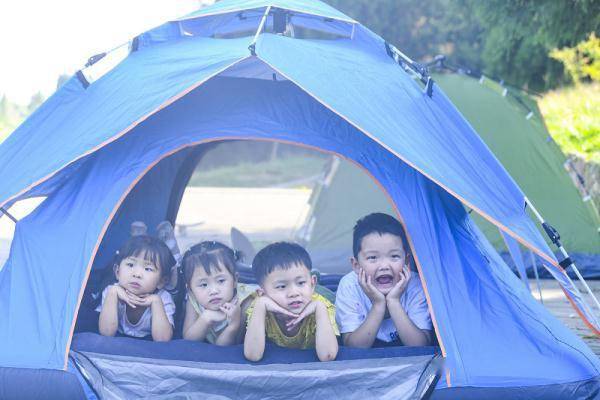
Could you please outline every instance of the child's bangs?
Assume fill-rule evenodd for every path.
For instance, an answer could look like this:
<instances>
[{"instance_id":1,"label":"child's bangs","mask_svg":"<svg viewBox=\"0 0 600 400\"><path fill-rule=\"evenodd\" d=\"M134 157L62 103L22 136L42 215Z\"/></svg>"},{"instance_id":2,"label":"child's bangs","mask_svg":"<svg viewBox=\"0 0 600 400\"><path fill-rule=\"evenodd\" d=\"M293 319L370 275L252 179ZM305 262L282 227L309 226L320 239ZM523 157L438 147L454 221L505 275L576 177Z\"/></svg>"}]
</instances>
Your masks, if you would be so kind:
<instances>
[{"instance_id":1,"label":"child's bangs","mask_svg":"<svg viewBox=\"0 0 600 400\"><path fill-rule=\"evenodd\" d=\"M138 248L133 251L131 255L125 257L133 256L133 257L142 259L156 266L157 268L162 270L163 266L161 264L161 259L160 255L157 250L149 246L142 248Z\"/></svg>"},{"instance_id":2,"label":"child's bangs","mask_svg":"<svg viewBox=\"0 0 600 400\"><path fill-rule=\"evenodd\" d=\"M227 259L222 251L210 251L200 255L200 263L208 275L225 270L233 275L234 273L233 268L235 267L231 264L232 260Z\"/></svg>"},{"instance_id":3,"label":"child's bangs","mask_svg":"<svg viewBox=\"0 0 600 400\"><path fill-rule=\"evenodd\" d=\"M228 272L233 276L235 276L235 260L230 259L221 251L211 251L198 254L192 254L185 262L185 273L187 282L190 283L194 270L197 268L202 268L208 276L224 271Z\"/></svg>"}]
</instances>

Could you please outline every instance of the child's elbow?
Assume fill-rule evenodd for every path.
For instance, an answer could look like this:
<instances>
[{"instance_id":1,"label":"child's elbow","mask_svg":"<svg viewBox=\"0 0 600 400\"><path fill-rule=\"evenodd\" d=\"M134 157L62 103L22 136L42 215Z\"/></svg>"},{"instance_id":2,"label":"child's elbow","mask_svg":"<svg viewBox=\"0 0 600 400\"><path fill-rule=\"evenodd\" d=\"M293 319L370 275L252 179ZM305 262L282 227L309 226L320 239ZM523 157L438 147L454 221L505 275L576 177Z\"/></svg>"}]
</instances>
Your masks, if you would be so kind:
<instances>
[{"instance_id":1,"label":"child's elbow","mask_svg":"<svg viewBox=\"0 0 600 400\"><path fill-rule=\"evenodd\" d=\"M247 360L253 362L257 362L261 360L263 356L263 353L258 351L253 351L245 347L244 350L244 355Z\"/></svg>"},{"instance_id":2,"label":"child's elbow","mask_svg":"<svg viewBox=\"0 0 600 400\"><path fill-rule=\"evenodd\" d=\"M332 361L336 359L338 351L338 347L336 343L336 345L330 349L326 349L323 351L318 352L317 355L318 359L322 362L328 361Z\"/></svg>"},{"instance_id":3,"label":"child's elbow","mask_svg":"<svg viewBox=\"0 0 600 400\"><path fill-rule=\"evenodd\" d=\"M112 327L109 327L99 326L99 333L104 336L115 336L117 329Z\"/></svg>"},{"instance_id":4,"label":"child's elbow","mask_svg":"<svg viewBox=\"0 0 600 400\"><path fill-rule=\"evenodd\" d=\"M166 342L171 340L172 338L172 331L168 331L170 332L162 332L155 334L152 335L153 340L156 342Z\"/></svg>"},{"instance_id":5,"label":"child's elbow","mask_svg":"<svg viewBox=\"0 0 600 400\"><path fill-rule=\"evenodd\" d=\"M334 361L337 356L337 352L326 352L326 353L319 355L318 354L319 361L323 362L330 361Z\"/></svg>"}]
</instances>

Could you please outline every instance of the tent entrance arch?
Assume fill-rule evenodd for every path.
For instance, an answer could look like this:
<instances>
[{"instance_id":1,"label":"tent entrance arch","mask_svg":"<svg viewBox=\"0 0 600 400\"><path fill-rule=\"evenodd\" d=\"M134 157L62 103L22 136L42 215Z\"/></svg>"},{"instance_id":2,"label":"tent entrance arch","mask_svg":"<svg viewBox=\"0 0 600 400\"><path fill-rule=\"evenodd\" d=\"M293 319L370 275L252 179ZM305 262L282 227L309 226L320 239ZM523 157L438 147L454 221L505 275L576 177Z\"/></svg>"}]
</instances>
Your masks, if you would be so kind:
<instances>
[{"instance_id":1,"label":"tent entrance arch","mask_svg":"<svg viewBox=\"0 0 600 400\"><path fill-rule=\"evenodd\" d=\"M228 190L208 189L189 184L194 172L201 168L203 158L219 152L217 147L221 146L221 154L232 154L227 148L227 144L242 144L255 142L270 143L282 143L327 156L328 162L339 163L342 155L286 141L243 139L233 137L207 142L198 142L183 148L161 160L145 173L130 191L113 218L94 262L94 269L103 267L127 236L130 224L137 220L145 221L151 230L160 221L166 219L174 222L177 232L182 224L186 232L179 239L184 249L193 243L203 239L217 239L228 243L231 228L239 228L258 246L279 240L294 240L306 246L313 256L315 268L321 273L341 276L351 270L349 260L352 254L352 242L345 231L343 236L336 234L337 224L349 230L360 217L373 212L385 212L402 220L401 212L395 206L390 196L379 182L362 167L344 158L345 169L352 169L352 182L345 182L341 185L369 185L369 189L364 193L373 198L372 186L378 191L379 204L364 202L360 195L345 198L343 205L337 198L331 207L339 206L333 217L337 222L318 220L318 232L314 232L315 223L314 206L311 201L317 199L322 202L322 198L315 193L330 178L327 174L329 167L323 169L324 175L305 177L313 180L312 187L296 190L295 198L292 204L278 204L281 200L268 197L269 193L261 194L255 190L236 189L229 195ZM269 224L268 218L278 217L284 218L287 211L293 215L286 222L285 231L255 236L241 218L252 212L260 212L265 225ZM224 210L222 204L212 204L207 208L226 221L214 221L202 202L207 196L214 203L224 200L233 208L238 207L242 210ZM243 196L250 196L256 192L269 203L264 207L245 208L245 203L253 200ZM243 174L248 165L244 164L228 173ZM266 190L280 196L283 189ZM183 202L186 206L185 215L181 215L180 206ZM168 164L179 165L179 170L172 169ZM325 163L322 159L320 165L310 170L321 168ZM319 208L320 217L328 213ZM283 230L281 225L274 224L275 229ZM274 210L273 205L285 210ZM195 214L194 208L202 210ZM327 236L327 229L333 234ZM230 186L222 183L218 186Z\"/></svg>"}]
</instances>

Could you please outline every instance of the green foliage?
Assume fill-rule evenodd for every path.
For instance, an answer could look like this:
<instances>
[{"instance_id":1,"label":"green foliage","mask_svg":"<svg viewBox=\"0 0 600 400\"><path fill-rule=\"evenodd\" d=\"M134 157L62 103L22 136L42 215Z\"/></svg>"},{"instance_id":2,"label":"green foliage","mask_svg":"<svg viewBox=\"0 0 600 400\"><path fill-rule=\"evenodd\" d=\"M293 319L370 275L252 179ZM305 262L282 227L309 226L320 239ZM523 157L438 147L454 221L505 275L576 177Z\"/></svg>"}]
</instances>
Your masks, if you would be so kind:
<instances>
[{"instance_id":1,"label":"green foliage","mask_svg":"<svg viewBox=\"0 0 600 400\"><path fill-rule=\"evenodd\" d=\"M550 133L565 153L575 154L595 163L600 163L600 112L600 83L593 83L572 88L562 89L547 93L538 103L543 114Z\"/></svg>"},{"instance_id":2,"label":"green foliage","mask_svg":"<svg viewBox=\"0 0 600 400\"><path fill-rule=\"evenodd\" d=\"M550 52L551 57L563 63L566 71L574 83L578 84L585 80L600 81L600 39L592 32L587 40L581 42L573 47L568 47L561 49L555 49Z\"/></svg>"},{"instance_id":3,"label":"green foliage","mask_svg":"<svg viewBox=\"0 0 600 400\"><path fill-rule=\"evenodd\" d=\"M590 33L600 30L600 3L596 0L488 0L484 1L468 0L481 26L485 27L483 52L482 56L485 70L518 86L525 86L537 90L542 90L556 86L564 82L561 64L549 56L551 50L558 47L573 46L586 38Z\"/></svg>"},{"instance_id":4,"label":"green foliage","mask_svg":"<svg viewBox=\"0 0 600 400\"><path fill-rule=\"evenodd\" d=\"M0 100L0 142L4 140L18 125L25 117L27 113L26 108L19 105L11 102L4 95Z\"/></svg>"},{"instance_id":5,"label":"green foliage","mask_svg":"<svg viewBox=\"0 0 600 400\"><path fill-rule=\"evenodd\" d=\"M575 45L600 29L600 1L596 0L380 0L328 0L329 3L370 28L414 59L425 61L437 54L442 53L448 56L449 62L483 72L487 75L502 79L516 86L524 86L536 90L543 90L554 87L564 82L562 64L548 55L552 49Z\"/></svg>"},{"instance_id":6,"label":"green foliage","mask_svg":"<svg viewBox=\"0 0 600 400\"><path fill-rule=\"evenodd\" d=\"M11 102L5 95L0 99L0 142L10 135L15 128L29 115L39 107L45 100L42 94L38 92L31 99L29 104L25 106L22 106L16 103Z\"/></svg>"},{"instance_id":7,"label":"green foliage","mask_svg":"<svg viewBox=\"0 0 600 400\"><path fill-rule=\"evenodd\" d=\"M451 62L461 65L467 65L472 68L481 68L480 54L482 43L482 29L474 17L470 9L466 6L467 0L380 0L376 1L366 0L327 0L327 2L358 21L394 45L413 59L425 61L440 53L445 54Z\"/></svg>"}]
</instances>

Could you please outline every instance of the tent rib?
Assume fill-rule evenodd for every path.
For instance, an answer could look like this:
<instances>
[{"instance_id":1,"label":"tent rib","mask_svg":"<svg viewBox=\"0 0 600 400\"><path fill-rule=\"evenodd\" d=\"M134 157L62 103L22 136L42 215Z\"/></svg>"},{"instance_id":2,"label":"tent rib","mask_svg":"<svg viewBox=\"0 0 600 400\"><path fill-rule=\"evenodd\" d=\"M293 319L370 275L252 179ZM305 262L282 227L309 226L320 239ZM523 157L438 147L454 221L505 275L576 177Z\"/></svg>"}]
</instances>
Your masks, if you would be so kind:
<instances>
[{"instance_id":1,"label":"tent rib","mask_svg":"<svg viewBox=\"0 0 600 400\"><path fill-rule=\"evenodd\" d=\"M47 181L69 166L81 159L99 150L122 137L141 123L163 109L169 106L192 91L216 76L237 64L251 57L250 55L237 60L218 70L204 79L196 83L164 102L156 108L132 123L127 127L115 135L81 154L54 171L32 183L17 193L0 203L0 208L6 207L5 205L22 196L37 186Z\"/></svg>"},{"instance_id":2,"label":"tent rib","mask_svg":"<svg viewBox=\"0 0 600 400\"><path fill-rule=\"evenodd\" d=\"M497 221L486 213L466 200L445 185L441 183L394 151L367 131L336 110L328 104L306 89L296 81L262 58L257 55L258 58L268 66L292 82L310 96L334 113L371 139L380 145L392 154L435 183L464 204L478 212L483 217L496 226L504 231L523 245L533 251L542 258L554 266L558 266L557 261L549 257L547 254L525 240L504 225Z\"/></svg>"}]
</instances>

